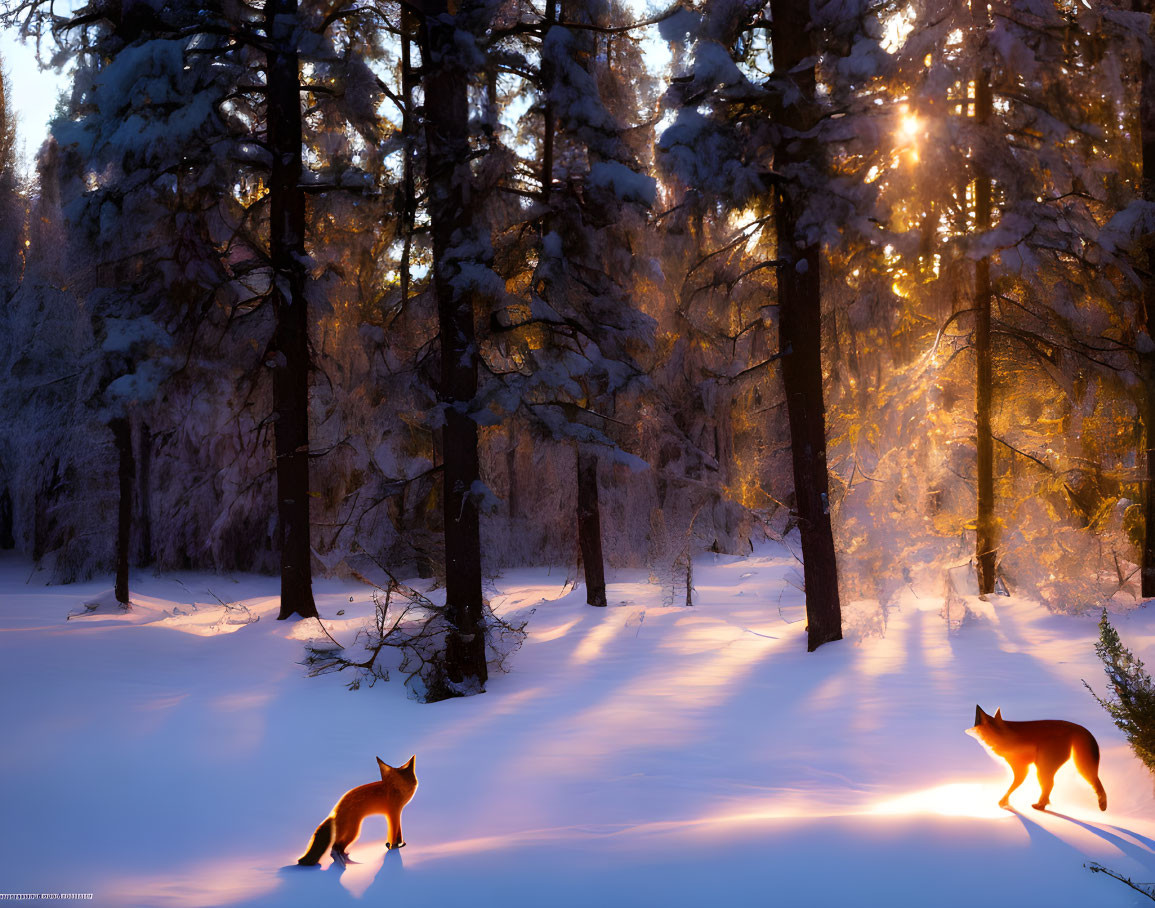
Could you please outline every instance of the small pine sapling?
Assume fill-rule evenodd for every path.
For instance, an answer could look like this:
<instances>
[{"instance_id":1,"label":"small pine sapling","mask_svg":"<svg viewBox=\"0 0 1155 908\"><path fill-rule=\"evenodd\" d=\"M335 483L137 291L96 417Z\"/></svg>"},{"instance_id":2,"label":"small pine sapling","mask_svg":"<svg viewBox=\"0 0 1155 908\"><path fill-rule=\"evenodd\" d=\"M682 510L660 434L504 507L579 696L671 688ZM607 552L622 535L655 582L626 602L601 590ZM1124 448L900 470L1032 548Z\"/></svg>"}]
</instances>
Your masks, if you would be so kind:
<instances>
[{"instance_id":1,"label":"small pine sapling","mask_svg":"<svg viewBox=\"0 0 1155 908\"><path fill-rule=\"evenodd\" d=\"M1084 681L1085 685L1099 703L1111 716L1118 728L1123 731L1135 753L1151 771L1155 773L1155 685L1139 659L1121 643L1118 633L1109 621L1104 609L1099 625L1100 634L1095 646L1096 653L1103 664L1109 681L1110 691L1107 698L1102 698Z\"/></svg>"}]
</instances>

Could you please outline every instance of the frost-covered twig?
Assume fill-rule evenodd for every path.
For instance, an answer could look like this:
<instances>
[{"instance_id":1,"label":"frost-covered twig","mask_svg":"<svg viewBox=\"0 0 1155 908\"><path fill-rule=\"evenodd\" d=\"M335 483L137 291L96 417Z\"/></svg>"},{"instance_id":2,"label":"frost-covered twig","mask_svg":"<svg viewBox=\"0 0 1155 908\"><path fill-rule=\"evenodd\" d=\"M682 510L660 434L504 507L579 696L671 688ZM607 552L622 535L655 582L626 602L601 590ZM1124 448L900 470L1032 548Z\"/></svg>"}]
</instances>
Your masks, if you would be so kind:
<instances>
[{"instance_id":1,"label":"frost-covered twig","mask_svg":"<svg viewBox=\"0 0 1155 908\"><path fill-rule=\"evenodd\" d=\"M1093 873L1102 873L1115 879L1121 882L1155 902L1155 887L1141 884L1137 884L1130 879L1096 862L1092 862L1084 865Z\"/></svg>"}]
</instances>

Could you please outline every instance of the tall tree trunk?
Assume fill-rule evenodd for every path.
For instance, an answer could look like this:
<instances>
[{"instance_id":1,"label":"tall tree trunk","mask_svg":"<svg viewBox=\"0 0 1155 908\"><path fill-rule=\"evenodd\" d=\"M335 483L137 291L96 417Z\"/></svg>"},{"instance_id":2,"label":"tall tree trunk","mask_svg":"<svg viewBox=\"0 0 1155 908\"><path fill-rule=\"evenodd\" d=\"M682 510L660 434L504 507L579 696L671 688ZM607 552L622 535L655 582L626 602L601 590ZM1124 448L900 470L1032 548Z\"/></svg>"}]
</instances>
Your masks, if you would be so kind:
<instances>
[{"instance_id":1,"label":"tall tree trunk","mask_svg":"<svg viewBox=\"0 0 1155 908\"><path fill-rule=\"evenodd\" d=\"M601 533L600 507L597 483L598 455L579 444L577 448L576 466L577 472L577 531L587 592L587 604L597 607L606 607L605 572ZM543 89L546 95L543 112L541 203L548 208L551 200L557 128L556 113L549 94L554 80L554 67L551 61L543 58L541 72ZM542 37L544 41L552 26L559 22L559 0L546 0ZM562 21L569 21L565 4L560 4ZM543 234L549 231L550 219L547 213L543 226Z\"/></svg>"},{"instance_id":2,"label":"tall tree trunk","mask_svg":"<svg viewBox=\"0 0 1155 908\"><path fill-rule=\"evenodd\" d=\"M576 456L577 466L577 492L578 500L577 517L579 542L584 570L588 605L598 607L607 607L605 575L601 536L597 470L598 472L598 458L597 453L578 443Z\"/></svg>"},{"instance_id":3,"label":"tall tree trunk","mask_svg":"<svg viewBox=\"0 0 1155 908\"><path fill-rule=\"evenodd\" d=\"M115 596L118 602L125 606L129 605L129 549L131 539L133 492L135 472L130 425L125 417L111 419L108 425L113 434L115 447L118 453L118 510L116 548Z\"/></svg>"},{"instance_id":4,"label":"tall tree trunk","mask_svg":"<svg viewBox=\"0 0 1155 908\"><path fill-rule=\"evenodd\" d=\"M15 548L15 540L13 535L14 523L13 504L9 488L5 486L0 493L0 550L10 550Z\"/></svg>"},{"instance_id":5,"label":"tall tree trunk","mask_svg":"<svg viewBox=\"0 0 1155 908\"><path fill-rule=\"evenodd\" d=\"M270 225L270 258L273 270L271 293L275 320L274 338L273 401L278 513L278 538L281 560L281 605L278 619L318 616L311 585L308 390L310 362L308 344L308 311L305 296L305 200L301 185L302 127L299 62L295 44L298 21L296 0L266 0L265 25L271 46L267 54L267 141L272 160L269 187Z\"/></svg>"},{"instance_id":6,"label":"tall tree trunk","mask_svg":"<svg viewBox=\"0 0 1155 908\"><path fill-rule=\"evenodd\" d=\"M152 446L152 438L150 429L144 421L140 420L138 432L137 469L135 500L135 520L137 528L137 535L134 559L135 565L141 567L151 564L152 560L150 474Z\"/></svg>"},{"instance_id":7,"label":"tall tree trunk","mask_svg":"<svg viewBox=\"0 0 1155 908\"><path fill-rule=\"evenodd\" d=\"M508 488L508 494L507 501L510 532L513 532L515 523L520 517L520 497L517 482L517 469L516 469L518 445L515 422L512 418L508 424L506 456L505 454Z\"/></svg>"},{"instance_id":8,"label":"tall tree trunk","mask_svg":"<svg viewBox=\"0 0 1155 908\"><path fill-rule=\"evenodd\" d=\"M428 207L432 237L434 286L438 309L441 368L440 398L445 412L443 486L447 618L451 626L446 643L446 676L458 689L482 688L487 678L483 608L479 515L473 489L480 482L477 423L468 415L478 388L478 354L475 336L475 291L453 286L462 261L458 249L471 245L475 232L472 208L467 79L455 40L455 17L448 13L446 0L423 0L421 37L425 95L425 127L427 150Z\"/></svg>"},{"instance_id":9,"label":"tall tree trunk","mask_svg":"<svg viewBox=\"0 0 1155 908\"><path fill-rule=\"evenodd\" d=\"M992 380L991 323L992 291L988 257L984 257L975 264L974 306L975 310L976 389L977 505L976 536L976 554L978 587L980 594L994 593L997 548L996 527L994 514L993 443L991 428ZM992 210L992 184L986 169L978 159L974 161L976 233L990 229ZM989 68L981 67L975 82L975 119L980 132L989 123L992 111L992 97ZM988 27L986 5L976 5L974 11L976 27L984 30Z\"/></svg>"},{"instance_id":10,"label":"tall tree trunk","mask_svg":"<svg viewBox=\"0 0 1155 908\"><path fill-rule=\"evenodd\" d=\"M821 350L821 309L819 248L801 235L798 226L806 192L796 183L779 184L774 205L779 257L784 263L776 269L782 373L790 427L794 480L801 541L808 628L808 651L842 637L836 562L829 506ZM802 96L783 108L780 118L787 133L775 155L775 171L789 173L794 165L818 160L821 155L814 142L791 136L803 134L814 125L816 102L814 67L799 67L803 60L814 55L808 0L772 0L772 46L775 71L793 78Z\"/></svg>"},{"instance_id":11,"label":"tall tree trunk","mask_svg":"<svg viewBox=\"0 0 1155 908\"><path fill-rule=\"evenodd\" d=\"M1145 388L1145 406L1144 419L1146 466L1146 483L1144 489L1144 541L1141 559L1141 595L1145 598L1155 597L1155 349L1140 354L1140 374ZM1142 158L1142 199L1147 202L1155 202L1155 68L1150 47L1141 46L1140 135ZM1155 338L1155 244L1147 243L1147 267L1143 277L1143 299L1145 314L1145 327L1148 337ZM1136 0L1136 12L1152 13L1152 0Z\"/></svg>"}]
</instances>

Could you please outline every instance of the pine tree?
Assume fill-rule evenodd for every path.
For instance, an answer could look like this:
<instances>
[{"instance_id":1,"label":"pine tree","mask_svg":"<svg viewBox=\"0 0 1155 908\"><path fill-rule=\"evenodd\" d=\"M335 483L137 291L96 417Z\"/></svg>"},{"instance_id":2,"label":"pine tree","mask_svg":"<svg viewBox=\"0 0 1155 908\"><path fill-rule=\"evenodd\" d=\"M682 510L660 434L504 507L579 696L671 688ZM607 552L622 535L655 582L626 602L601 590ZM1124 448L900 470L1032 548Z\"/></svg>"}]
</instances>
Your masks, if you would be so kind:
<instances>
[{"instance_id":1,"label":"pine tree","mask_svg":"<svg viewBox=\"0 0 1155 908\"><path fill-rule=\"evenodd\" d=\"M774 199L778 265L779 346L782 358L782 374L790 425L796 500L801 538L807 608L809 650L842 637L841 618L836 562L830 511L822 369L822 314L819 245L800 228L807 197L805 179L796 173L820 158L814 143L803 138L818 124L815 70L804 62L815 54L807 0L773 0L771 33L775 74L793 81L798 95L783 100L780 116L783 136L773 158L775 171L781 175Z\"/></svg>"},{"instance_id":2,"label":"pine tree","mask_svg":"<svg viewBox=\"0 0 1155 908\"><path fill-rule=\"evenodd\" d=\"M10 304L24 275L25 255L24 239L26 206L19 186L16 153L17 131L8 93L9 76L0 57L0 332L7 336L11 333L7 325ZM0 550L13 549L16 544L13 534L13 501L11 484L13 478L0 450Z\"/></svg>"},{"instance_id":3,"label":"pine tree","mask_svg":"<svg viewBox=\"0 0 1155 908\"><path fill-rule=\"evenodd\" d=\"M1096 653L1103 665L1109 685L1107 698L1100 697L1088 683L1084 684L1126 737L1137 756L1155 774L1155 685L1143 665L1121 641L1117 631L1111 624L1104 608L1099 624L1099 639L1095 645Z\"/></svg>"},{"instance_id":4,"label":"pine tree","mask_svg":"<svg viewBox=\"0 0 1155 908\"><path fill-rule=\"evenodd\" d=\"M311 125L337 117L350 131L373 130L379 89L344 38L356 24L339 9L322 20L273 3L259 11L241 7L90 8L54 30L80 58L72 118L55 127L65 160L61 175L75 246L78 281L92 301L98 348L90 366L89 404L112 419L127 418L141 467L136 471L137 548L147 561L152 536L149 521L151 447L156 440L179 458L223 424L247 422L253 405L270 407L279 512L275 522L264 516L259 525L275 528L282 562L282 614L316 614L311 592L308 383L310 371L305 192L364 191L363 173L326 146L305 171L301 100L309 97ZM244 499L218 502L218 514L194 548L228 558L230 527L252 518L259 482L242 483ZM170 419L199 380L231 396L239 384L251 398L233 403L241 412L213 414L214 427ZM205 485L188 459L176 474L176 490L189 490ZM313 84L302 85L298 43L308 44ZM237 373L232 379L200 369L215 355ZM264 380L256 373L267 365L272 371L273 402L262 403ZM245 469L260 440L227 465ZM167 424L156 434L146 418L149 406ZM273 317L270 339L257 334L269 309ZM42 6L29 9L33 24L48 13ZM167 550L189 544L166 535ZM379 151L370 145L360 156L367 163ZM240 356L223 345L240 342ZM269 141L280 144L277 154L269 154ZM225 477L219 463L210 472Z\"/></svg>"},{"instance_id":5,"label":"pine tree","mask_svg":"<svg viewBox=\"0 0 1155 908\"><path fill-rule=\"evenodd\" d=\"M637 464L637 460L612 439L615 408L646 385L638 355L652 344L653 323L634 306L626 276L635 262L633 233L643 228L643 212L653 202L654 188L624 138L625 128L603 98L603 87L623 76L610 70L610 35L625 42L627 26L609 26L610 5L553 3L547 5L539 36L540 70L535 81L542 100L536 247L529 251L537 264L529 283L529 319L508 312L502 328L511 334L525 373L512 372L506 384L519 395L520 409L540 436L569 443L574 449L577 539L586 581L587 603L593 606L606 606L605 575L597 469L603 452L611 459Z\"/></svg>"},{"instance_id":6,"label":"pine tree","mask_svg":"<svg viewBox=\"0 0 1155 908\"><path fill-rule=\"evenodd\" d=\"M678 118L660 142L670 170L684 182L707 194L711 204L724 203L731 211L751 207L766 219L758 221L756 237L772 222L776 249L773 258L753 262L742 271L745 277L773 267L777 284L778 352L790 427L796 513L802 541L810 650L842 636L836 562L830 513L822 365L822 280L820 261L825 219L836 217L824 200L823 140L815 132L822 120L817 88L815 32L823 32L824 22L812 19L808 4L783 0L755 9L704 6L691 73L678 79L674 95L679 104ZM753 33L769 25L769 53L773 69L764 83L752 81L734 61L749 54L755 67L763 65Z\"/></svg>"},{"instance_id":7,"label":"pine tree","mask_svg":"<svg viewBox=\"0 0 1155 908\"><path fill-rule=\"evenodd\" d=\"M437 302L441 370L439 394L444 419L443 510L445 547L446 613L450 626L445 649L445 675L454 692L473 693L483 690L487 677L478 498L480 490L477 423L470 412L478 391L478 354L475 319L480 297L474 278L480 252L490 245L475 222L475 204L470 166L468 78L471 61L462 40L484 32L488 25L485 7L464 3L455 16L449 13L445 0L422 0L420 34L423 69L428 210L432 240L433 288Z\"/></svg>"},{"instance_id":8,"label":"pine tree","mask_svg":"<svg viewBox=\"0 0 1155 908\"><path fill-rule=\"evenodd\" d=\"M299 24L297 0L265 0L264 33L269 43L266 55L266 141L270 159L269 190L269 259L272 270L270 294L276 324L270 352L273 359L273 403L278 513L277 533L281 560L281 604L278 619L318 616L312 590L309 464L309 309L305 294L305 196L302 185L302 134L300 62L297 50Z\"/></svg>"}]
</instances>

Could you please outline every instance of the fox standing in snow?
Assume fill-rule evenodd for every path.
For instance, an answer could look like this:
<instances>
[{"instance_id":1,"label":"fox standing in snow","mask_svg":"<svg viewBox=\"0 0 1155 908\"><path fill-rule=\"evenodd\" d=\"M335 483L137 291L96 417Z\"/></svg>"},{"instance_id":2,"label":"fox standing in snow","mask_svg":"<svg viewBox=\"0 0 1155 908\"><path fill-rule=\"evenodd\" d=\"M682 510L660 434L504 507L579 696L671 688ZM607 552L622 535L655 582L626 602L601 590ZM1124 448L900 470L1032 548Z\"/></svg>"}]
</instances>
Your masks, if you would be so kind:
<instances>
[{"instance_id":1,"label":"fox standing in snow","mask_svg":"<svg viewBox=\"0 0 1155 908\"><path fill-rule=\"evenodd\" d=\"M1042 791L1040 800L1031 806L1039 810L1046 809L1053 786L1056 771L1073 755L1076 768L1095 790L1100 809L1106 811L1107 795L1097 775L1100 756L1099 746L1091 733L1081 725L1061 720L1009 721L1002 718L1000 708L992 717L976 705L975 725L966 731L1008 762L1014 773L1012 784L999 802L999 806L1008 808L1010 795L1025 781L1029 766L1034 762Z\"/></svg>"},{"instance_id":2,"label":"fox standing in snow","mask_svg":"<svg viewBox=\"0 0 1155 908\"><path fill-rule=\"evenodd\" d=\"M367 815L384 814L388 822L387 849L404 847L401 825L401 813L404 806L411 800L418 784L415 774L415 755L405 765L395 768L377 758L382 781L365 784L351 789L342 796L329 815L317 828L306 852L296 863L303 865L316 865L326 849L330 847L334 860L344 865L351 862L347 852L348 847L358 838L363 820Z\"/></svg>"}]
</instances>

